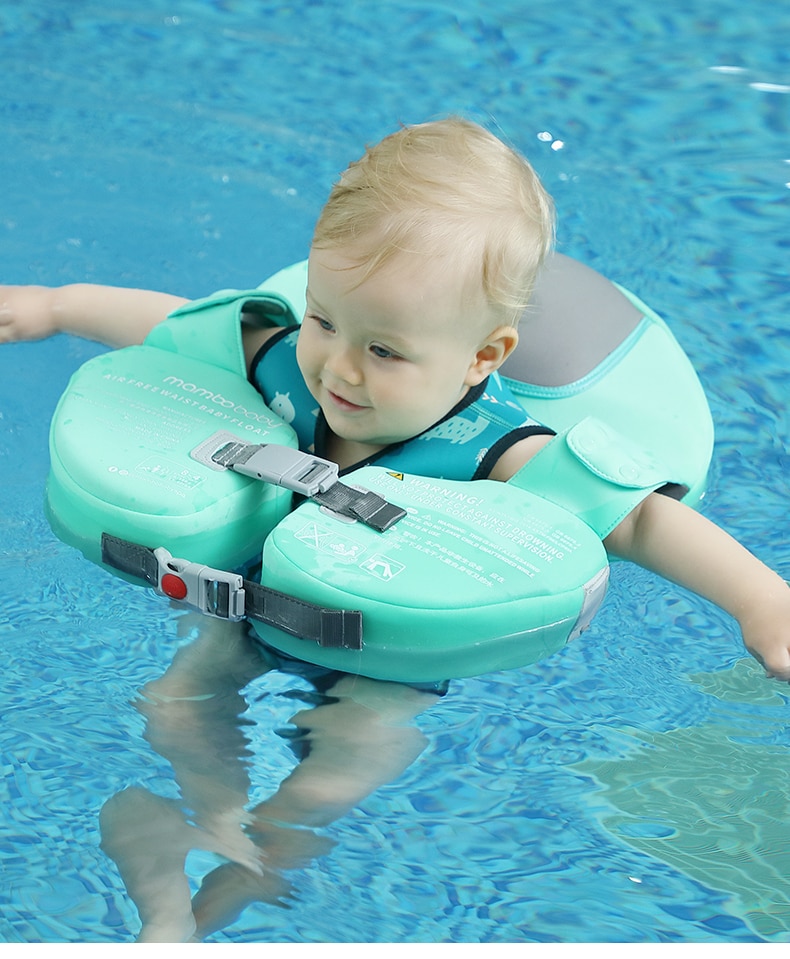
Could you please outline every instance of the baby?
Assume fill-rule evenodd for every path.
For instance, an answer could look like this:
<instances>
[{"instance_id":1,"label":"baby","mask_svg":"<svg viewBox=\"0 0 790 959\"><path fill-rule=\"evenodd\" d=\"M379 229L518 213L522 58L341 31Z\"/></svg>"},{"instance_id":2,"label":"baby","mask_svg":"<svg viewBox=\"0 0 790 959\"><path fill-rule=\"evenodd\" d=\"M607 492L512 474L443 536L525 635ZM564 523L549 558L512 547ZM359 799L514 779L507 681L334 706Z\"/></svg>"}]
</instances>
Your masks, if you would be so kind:
<instances>
[{"instance_id":1,"label":"baby","mask_svg":"<svg viewBox=\"0 0 790 959\"><path fill-rule=\"evenodd\" d=\"M298 331L244 326L244 345L251 378L267 400L273 398L272 378L287 379L296 409L295 426L301 447L336 461L344 471L368 463L386 463L388 468L408 469L416 438L484 399L495 380L488 380L518 345L518 322L528 304L538 268L553 242L553 206L529 163L494 136L469 121L449 119L399 130L370 149L341 176L318 220L309 256L306 314ZM605 538L611 555L631 560L713 601L737 619L746 645L770 675L790 682L790 587L716 525L676 500L653 492ZM119 346L138 343L184 299L169 294L84 285L59 288L9 287L0 289L0 340L32 339L64 331ZM553 435L526 415L510 422L494 424L452 478L509 480Z\"/></svg>"}]
</instances>

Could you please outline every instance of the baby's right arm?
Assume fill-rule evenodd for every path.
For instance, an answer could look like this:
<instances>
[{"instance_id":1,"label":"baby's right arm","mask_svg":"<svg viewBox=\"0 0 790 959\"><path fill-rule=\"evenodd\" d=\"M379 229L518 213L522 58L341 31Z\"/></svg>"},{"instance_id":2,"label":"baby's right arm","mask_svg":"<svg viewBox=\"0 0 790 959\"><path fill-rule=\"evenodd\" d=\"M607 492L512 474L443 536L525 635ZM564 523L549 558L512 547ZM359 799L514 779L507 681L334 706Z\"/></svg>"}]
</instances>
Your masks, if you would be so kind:
<instances>
[{"instance_id":1,"label":"baby's right arm","mask_svg":"<svg viewBox=\"0 0 790 959\"><path fill-rule=\"evenodd\" d=\"M159 292L84 284L76 284L57 288L30 286L0 286L0 343L40 339L58 333L67 333L99 341L114 348L141 343L150 330L165 318L169 312L189 301L183 298Z\"/></svg>"}]
</instances>

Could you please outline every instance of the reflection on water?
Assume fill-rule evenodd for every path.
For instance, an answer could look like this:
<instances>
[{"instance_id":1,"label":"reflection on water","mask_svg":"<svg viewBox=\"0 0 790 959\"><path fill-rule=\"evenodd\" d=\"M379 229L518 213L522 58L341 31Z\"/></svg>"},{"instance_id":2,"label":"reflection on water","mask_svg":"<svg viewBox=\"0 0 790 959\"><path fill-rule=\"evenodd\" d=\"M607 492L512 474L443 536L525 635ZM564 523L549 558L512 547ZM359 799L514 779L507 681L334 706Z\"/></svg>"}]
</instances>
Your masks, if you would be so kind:
<instances>
[{"instance_id":1,"label":"reflection on water","mask_svg":"<svg viewBox=\"0 0 790 959\"><path fill-rule=\"evenodd\" d=\"M786 718L787 697L774 685L754 683L758 666L744 659L728 672L690 677L695 685L721 702L710 717L716 722L659 732L631 730L636 746L631 754L616 761L584 761L575 765L579 772L593 777L603 788L610 810L601 814L602 823L614 836L709 886L730 894L738 903L734 910L762 937L785 940L790 933L790 845L787 841L787 824L790 819L790 777L786 746L774 743Z\"/></svg>"}]
</instances>

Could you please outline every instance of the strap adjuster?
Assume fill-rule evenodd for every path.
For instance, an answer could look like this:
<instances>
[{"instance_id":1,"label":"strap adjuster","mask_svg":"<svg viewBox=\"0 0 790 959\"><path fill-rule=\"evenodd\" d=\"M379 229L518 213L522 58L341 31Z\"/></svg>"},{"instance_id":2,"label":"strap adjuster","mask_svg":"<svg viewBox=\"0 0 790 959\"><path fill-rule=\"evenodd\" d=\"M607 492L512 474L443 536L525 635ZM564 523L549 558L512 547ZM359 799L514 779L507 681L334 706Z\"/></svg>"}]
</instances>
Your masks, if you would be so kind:
<instances>
[{"instance_id":1,"label":"strap adjuster","mask_svg":"<svg viewBox=\"0 0 790 959\"><path fill-rule=\"evenodd\" d=\"M208 616L231 621L239 621L245 618L245 596L244 581L241 575L220 570L201 564L174 558L166 548L160 547L152 551L158 565L156 591L170 598L191 606Z\"/></svg>"},{"instance_id":2,"label":"strap adjuster","mask_svg":"<svg viewBox=\"0 0 790 959\"><path fill-rule=\"evenodd\" d=\"M338 465L329 461L279 444L247 444L239 442L228 442L211 456L211 460L218 465L250 477L282 487L307 497L311 497L328 489L336 483L338 478Z\"/></svg>"}]
</instances>

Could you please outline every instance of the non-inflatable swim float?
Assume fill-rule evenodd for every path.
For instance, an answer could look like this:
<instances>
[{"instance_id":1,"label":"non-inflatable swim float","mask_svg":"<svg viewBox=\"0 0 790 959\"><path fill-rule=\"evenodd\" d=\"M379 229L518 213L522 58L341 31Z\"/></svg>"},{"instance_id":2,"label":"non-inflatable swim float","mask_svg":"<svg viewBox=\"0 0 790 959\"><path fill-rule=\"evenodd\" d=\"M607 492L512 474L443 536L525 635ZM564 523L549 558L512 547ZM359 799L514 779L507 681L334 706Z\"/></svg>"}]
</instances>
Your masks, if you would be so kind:
<instances>
[{"instance_id":1,"label":"non-inflatable swim float","mask_svg":"<svg viewBox=\"0 0 790 959\"><path fill-rule=\"evenodd\" d=\"M509 482L455 482L367 466L338 480L330 465L297 451L294 432L247 381L241 342L241 322L290 325L303 315L306 263L295 264L251 291L225 291L182 308L152 330L144 344L100 355L76 371L53 416L50 437L51 469L47 487L47 510L54 531L92 560L213 615L236 619L248 616L261 640L294 658L394 682L430 682L526 665L554 652L587 627L605 593L609 565L601 540L648 493L657 489L696 505L703 492L713 444L711 415L695 371L663 320L633 295L569 257L556 254L541 273L532 308L522 321L520 345L500 372L530 414L559 434ZM262 552L260 584L235 571Z\"/></svg>"}]
</instances>

